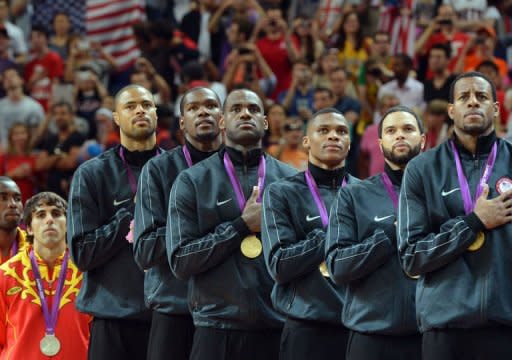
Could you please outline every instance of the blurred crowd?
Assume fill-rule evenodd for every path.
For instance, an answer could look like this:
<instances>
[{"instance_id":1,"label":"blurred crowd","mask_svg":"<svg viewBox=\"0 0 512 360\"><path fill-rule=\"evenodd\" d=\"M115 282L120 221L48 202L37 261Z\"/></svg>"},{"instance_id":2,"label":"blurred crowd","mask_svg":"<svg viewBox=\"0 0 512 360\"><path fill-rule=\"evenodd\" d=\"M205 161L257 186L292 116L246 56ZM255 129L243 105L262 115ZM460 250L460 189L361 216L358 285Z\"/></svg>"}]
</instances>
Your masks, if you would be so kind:
<instances>
[{"instance_id":1,"label":"blurred crowd","mask_svg":"<svg viewBox=\"0 0 512 360\"><path fill-rule=\"evenodd\" d=\"M302 170L307 167L307 156L301 147L306 122L317 110L335 106L351 123L351 147L346 166L353 175L363 178L383 171L384 162L377 140L377 121L388 108L400 104L413 108L421 117L427 130L427 147L432 148L451 135L451 122L447 115L447 102L450 83L458 73L477 69L495 82L501 112L495 120L498 136L512 137L509 115L512 104L512 0L267 0L133 1L142 4L146 20L134 22L129 29L140 55L126 67L108 49L108 38L100 42L93 40L94 30L88 21L89 1L0 0L0 175L7 175L17 182L25 200L41 190L52 191L66 197L73 172L82 162L119 143L119 137L114 117L114 93L129 83L139 84L151 90L158 105L158 145L168 150L183 141L179 126L181 93L194 86L209 86L223 100L230 90L249 87L264 99L269 126L264 145L270 154ZM112 30L111 37L119 36Z\"/></svg>"}]
</instances>

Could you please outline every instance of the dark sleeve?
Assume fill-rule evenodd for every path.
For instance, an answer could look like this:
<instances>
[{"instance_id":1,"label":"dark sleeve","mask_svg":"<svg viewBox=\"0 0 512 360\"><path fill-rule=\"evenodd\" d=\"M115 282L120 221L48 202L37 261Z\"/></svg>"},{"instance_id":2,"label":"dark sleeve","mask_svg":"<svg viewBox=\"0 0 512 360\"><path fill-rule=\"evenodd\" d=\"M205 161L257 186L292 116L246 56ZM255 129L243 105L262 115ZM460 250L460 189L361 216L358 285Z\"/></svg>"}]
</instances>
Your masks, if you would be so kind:
<instances>
[{"instance_id":1,"label":"dark sleeve","mask_svg":"<svg viewBox=\"0 0 512 360\"><path fill-rule=\"evenodd\" d=\"M358 226L357 219L354 212L354 201L350 195L349 188L345 187L340 191L331 209L330 219L326 239L326 262L327 268L334 282L338 284L342 284L366 277L391 258L397 252L393 242L383 229L375 229L371 236L358 240Z\"/></svg>"},{"instance_id":2,"label":"dark sleeve","mask_svg":"<svg viewBox=\"0 0 512 360\"><path fill-rule=\"evenodd\" d=\"M475 241L478 230L478 226L471 228L473 214L466 215L448 219L437 229L433 229L429 221L428 200L424 190L422 175L413 162L407 166L403 179L400 196L398 219L398 239L400 259L405 272L411 275L419 275L433 271L452 262L467 251L468 247Z\"/></svg>"},{"instance_id":3,"label":"dark sleeve","mask_svg":"<svg viewBox=\"0 0 512 360\"><path fill-rule=\"evenodd\" d=\"M136 196L134 236L134 256L135 260L141 269L148 269L159 263L166 261L165 237L167 208L167 202L164 196L169 196L169 194L162 194L163 186L158 170L150 160L143 168L139 178Z\"/></svg>"},{"instance_id":4,"label":"dark sleeve","mask_svg":"<svg viewBox=\"0 0 512 360\"><path fill-rule=\"evenodd\" d=\"M69 150L73 147L80 147L85 141L85 137L79 133L74 131L66 141L62 148L63 152L69 152Z\"/></svg>"},{"instance_id":5,"label":"dark sleeve","mask_svg":"<svg viewBox=\"0 0 512 360\"><path fill-rule=\"evenodd\" d=\"M198 224L207 219L201 219L197 212L195 191L190 180L187 172L182 172L177 178L171 190L166 233L166 244L168 259L172 270L178 278L187 279L196 274L206 271L215 266L220 264L232 255L234 251L238 249L243 238L251 233L241 217L218 224L212 231L205 234L199 232Z\"/></svg>"},{"instance_id":6,"label":"dark sleeve","mask_svg":"<svg viewBox=\"0 0 512 360\"><path fill-rule=\"evenodd\" d=\"M125 208L120 208L108 221L104 222L99 218L100 214L98 200L99 194L94 183L94 178L97 174L88 173L90 169L86 169L82 166L77 169L71 183L67 214L67 239L73 261L81 271L88 271L100 266L107 262L123 248L130 245L125 238L129 230L129 225L133 215Z\"/></svg>"},{"instance_id":7,"label":"dark sleeve","mask_svg":"<svg viewBox=\"0 0 512 360\"><path fill-rule=\"evenodd\" d=\"M316 229L307 234L305 239L297 239L295 230L293 226L288 203L286 196L279 188L273 184L265 191L263 200L262 223L262 238L265 261L270 274L277 283L282 284L287 283L299 277L312 271L318 271L318 267L324 259L324 243L325 233L323 229Z\"/></svg>"}]
</instances>

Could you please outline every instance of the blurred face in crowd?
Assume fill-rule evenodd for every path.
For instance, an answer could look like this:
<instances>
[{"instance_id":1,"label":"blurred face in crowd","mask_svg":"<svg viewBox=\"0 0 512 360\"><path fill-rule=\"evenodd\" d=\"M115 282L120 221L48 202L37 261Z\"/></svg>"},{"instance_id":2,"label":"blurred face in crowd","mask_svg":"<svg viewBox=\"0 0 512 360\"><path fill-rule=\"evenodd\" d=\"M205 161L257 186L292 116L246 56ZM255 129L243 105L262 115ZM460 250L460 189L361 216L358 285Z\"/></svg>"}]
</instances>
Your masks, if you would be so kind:
<instances>
[{"instance_id":1,"label":"blurred face in crowd","mask_svg":"<svg viewBox=\"0 0 512 360\"><path fill-rule=\"evenodd\" d=\"M344 70L336 70L335 72L331 73L330 78L331 85L331 89L336 97L341 97L345 95L345 91L347 80L347 76Z\"/></svg>"},{"instance_id":2,"label":"blurred face in crowd","mask_svg":"<svg viewBox=\"0 0 512 360\"><path fill-rule=\"evenodd\" d=\"M501 88L501 77L499 76L499 72L491 66L484 65L480 65L477 69L478 72L480 72L488 77L494 84L498 89Z\"/></svg>"},{"instance_id":3,"label":"blurred face in crowd","mask_svg":"<svg viewBox=\"0 0 512 360\"><path fill-rule=\"evenodd\" d=\"M318 115L309 122L306 135L303 140L303 147L308 150L309 160L312 164L322 168L331 169L337 168L342 166L350 148L350 135L348 122L341 114L335 113L327 113Z\"/></svg>"},{"instance_id":4,"label":"blurred face in crowd","mask_svg":"<svg viewBox=\"0 0 512 360\"><path fill-rule=\"evenodd\" d=\"M4 72L3 77L3 86L6 91L15 90L23 87L23 80L16 70L12 69L9 69Z\"/></svg>"},{"instance_id":5,"label":"blurred face in crowd","mask_svg":"<svg viewBox=\"0 0 512 360\"><path fill-rule=\"evenodd\" d=\"M332 71L332 70L339 66L340 66L338 55L339 50L335 49L330 49L326 51L326 53L321 57L320 61L320 65L324 74L329 75Z\"/></svg>"},{"instance_id":6,"label":"blurred face in crowd","mask_svg":"<svg viewBox=\"0 0 512 360\"><path fill-rule=\"evenodd\" d=\"M73 123L74 114L70 108L66 105L55 105L53 108L53 116L58 129L63 131L67 130L69 126Z\"/></svg>"},{"instance_id":7,"label":"blurred face in crowd","mask_svg":"<svg viewBox=\"0 0 512 360\"><path fill-rule=\"evenodd\" d=\"M270 9L266 11L267 19L267 20L265 28L265 32L268 34L273 34L278 33L282 31L279 26L279 21L283 21L281 9Z\"/></svg>"},{"instance_id":8,"label":"blurred face in crowd","mask_svg":"<svg viewBox=\"0 0 512 360\"><path fill-rule=\"evenodd\" d=\"M146 89L140 86L135 86L124 90L121 94L118 94L117 101L113 115L115 123L119 126L121 133L128 139L136 141L142 141L154 136L156 130L157 120L156 107L151 93Z\"/></svg>"},{"instance_id":9,"label":"blurred face in crowd","mask_svg":"<svg viewBox=\"0 0 512 360\"><path fill-rule=\"evenodd\" d=\"M39 31L32 31L31 34L30 40L31 42L32 50L36 51L41 51L47 47L47 38L45 34Z\"/></svg>"},{"instance_id":10,"label":"blurred face in crowd","mask_svg":"<svg viewBox=\"0 0 512 360\"><path fill-rule=\"evenodd\" d=\"M148 78L146 74L143 72L134 72L136 73L132 73L130 77L131 83L132 84L141 86L149 91L151 91L151 83Z\"/></svg>"},{"instance_id":11,"label":"blurred face in crowd","mask_svg":"<svg viewBox=\"0 0 512 360\"><path fill-rule=\"evenodd\" d=\"M297 80L298 85L303 86L309 85L311 83L312 77L312 73L311 69L308 65L300 63L296 63L293 67L293 75Z\"/></svg>"},{"instance_id":12,"label":"blurred face in crowd","mask_svg":"<svg viewBox=\"0 0 512 360\"><path fill-rule=\"evenodd\" d=\"M379 101L379 110L380 114L384 114L385 113L391 108L400 104L399 99L394 95L388 94L384 94Z\"/></svg>"},{"instance_id":13,"label":"blurred face in crowd","mask_svg":"<svg viewBox=\"0 0 512 360\"><path fill-rule=\"evenodd\" d=\"M64 35L68 34L71 26L69 19L69 17L65 14L60 13L56 15L53 22L53 26L54 30L57 35Z\"/></svg>"},{"instance_id":14,"label":"blurred face in crowd","mask_svg":"<svg viewBox=\"0 0 512 360\"><path fill-rule=\"evenodd\" d=\"M180 128L184 131L186 139L194 145L196 142L205 143L209 143L218 138L220 131L219 126L219 122L222 116L221 106L217 96L213 91L207 88L200 88L186 94L183 100L183 111L180 120Z\"/></svg>"},{"instance_id":15,"label":"blurred face in crowd","mask_svg":"<svg viewBox=\"0 0 512 360\"><path fill-rule=\"evenodd\" d=\"M315 111L318 111L325 108L333 106L335 102L334 98L329 91L323 90L319 90L321 91L315 91L314 96L314 101L313 106Z\"/></svg>"},{"instance_id":16,"label":"blurred face in crowd","mask_svg":"<svg viewBox=\"0 0 512 360\"><path fill-rule=\"evenodd\" d=\"M413 158L421 152L425 144L425 135L421 133L415 117L410 113L401 111L397 111L387 115L382 124L382 130L379 141L384 158L401 169Z\"/></svg>"},{"instance_id":17,"label":"blurred face in crowd","mask_svg":"<svg viewBox=\"0 0 512 360\"><path fill-rule=\"evenodd\" d=\"M264 108L261 100L254 92L247 90L235 90L229 94L225 102L224 109L224 116L220 122L221 129L225 130L226 140L226 145L235 147L238 145L245 147L261 147L261 140L265 132L268 127L268 123L264 114Z\"/></svg>"},{"instance_id":18,"label":"blurred face in crowd","mask_svg":"<svg viewBox=\"0 0 512 360\"><path fill-rule=\"evenodd\" d=\"M410 68L408 67L403 59L399 57L395 57L395 58L392 65L392 69L395 75L395 78L399 80L404 81L406 80L409 74Z\"/></svg>"},{"instance_id":19,"label":"blurred face in crowd","mask_svg":"<svg viewBox=\"0 0 512 360\"><path fill-rule=\"evenodd\" d=\"M384 57L389 56L390 52L390 39L388 34L380 34L380 33L375 35L374 40L373 48L375 52L376 55L380 57Z\"/></svg>"},{"instance_id":20,"label":"blurred face in crowd","mask_svg":"<svg viewBox=\"0 0 512 360\"><path fill-rule=\"evenodd\" d=\"M498 104L493 98L491 85L483 78L479 77L468 77L459 79L454 85L453 104L448 104L448 115L454 122L454 131L458 134L466 134L474 136L478 136L487 134L491 132L493 128L493 119L499 114Z\"/></svg>"},{"instance_id":21,"label":"blurred face in crowd","mask_svg":"<svg viewBox=\"0 0 512 360\"><path fill-rule=\"evenodd\" d=\"M23 124L15 124L9 131L9 145L18 150L22 150L25 149L28 143L30 134L27 125Z\"/></svg>"},{"instance_id":22,"label":"blurred face in crowd","mask_svg":"<svg viewBox=\"0 0 512 360\"><path fill-rule=\"evenodd\" d=\"M435 73L442 73L447 68L448 62L449 59L447 58L446 54L443 50L434 48L430 51L428 62L429 60L429 66L431 70Z\"/></svg>"},{"instance_id":23,"label":"blurred face in crowd","mask_svg":"<svg viewBox=\"0 0 512 360\"><path fill-rule=\"evenodd\" d=\"M21 220L23 209L21 191L15 182L11 180L0 180L0 229L7 231L12 231L18 226Z\"/></svg>"},{"instance_id":24,"label":"blurred face in crowd","mask_svg":"<svg viewBox=\"0 0 512 360\"><path fill-rule=\"evenodd\" d=\"M343 24L343 29L346 35L347 34L354 34L358 32L360 27L360 25L358 17L356 13L352 12L345 16L345 18Z\"/></svg>"},{"instance_id":25,"label":"blurred face in crowd","mask_svg":"<svg viewBox=\"0 0 512 360\"><path fill-rule=\"evenodd\" d=\"M234 44L238 43L239 31L239 26L236 22L232 22L230 26L226 29L226 36L229 43L230 44Z\"/></svg>"},{"instance_id":26,"label":"blurred face in crowd","mask_svg":"<svg viewBox=\"0 0 512 360\"><path fill-rule=\"evenodd\" d=\"M295 31L298 36L303 37L307 36L307 35L311 34L311 28L312 24L310 20L304 17L298 17L300 18L296 18L293 22L293 26Z\"/></svg>"},{"instance_id":27,"label":"blurred face in crowd","mask_svg":"<svg viewBox=\"0 0 512 360\"><path fill-rule=\"evenodd\" d=\"M281 130L282 136L285 141L285 143L293 147L297 147L301 142L303 138L304 133L303 132L303 121L299 118L289 118L285 120Z\"/></svg>"}]
</instances>

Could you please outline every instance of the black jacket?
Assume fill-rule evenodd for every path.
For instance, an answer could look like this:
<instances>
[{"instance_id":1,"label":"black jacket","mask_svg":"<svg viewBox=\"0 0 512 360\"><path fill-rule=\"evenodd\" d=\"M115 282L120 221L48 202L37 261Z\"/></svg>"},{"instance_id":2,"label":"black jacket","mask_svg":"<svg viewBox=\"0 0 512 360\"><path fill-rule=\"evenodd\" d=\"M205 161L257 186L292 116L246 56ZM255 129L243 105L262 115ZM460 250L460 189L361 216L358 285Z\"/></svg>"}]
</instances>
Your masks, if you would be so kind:
<instances>
[{"instance_id":1,"label":"black jacket","mask_svg":"<svg viewBox=\"0 0 512 360\"><path fill-rule=\"evenodd\" d=\"M353 330L364 333L398 335L414 334L418 332L415 315L415 297L416 281L405 275L399 261L396 240L396 211L382 180L382 174L378 174L359 183L345 188L341 190L332 209L328 231L326 248L327 266L335 282L347 291L342 316L343 324ZM392 182L395 192L399 195L402 172L392 170L386 165L385 170Z\"/></svg>"},{"instance_id":2,"label":"black jacket","mask_svg":"<svg viewBox=\"0 0 512 360\"><path fill-rule=\"evenodd\" d=\"M181 173L176 180L171 190L166 238L167 252L172 271L180 278L190 280L189 304L196 326L238 329L280 328L282 319L270 305L270 294L273 283L264 264L263 256L253 259L246 258L241 254L240 243L250 232L242 218L239 206L223 163L224 152L228 151L247 199L252 192L252 187L257 185L257 169L261 153L259 149L249 152L245 158L241 153L231 148L225 148L218 153ZM295 170L266 154L265 158L266 168L265 187L281 178L294 174Z\"/></svg>"},{"instance_id":3,"label":"black jacket","mask_svg":"<svg viewBox=\"0 0 512 360\"><path fill-rule=\"evenodd\" d=\"M67 219L67 238L72 258L79 269L84 272L82 285L76 303L77 308L96 317L109 318L149 319L149 313L144 303L143 289L144 275L135 262L132 247L125 238L129 230L129 224L133 217L134 203L134 195L129 185L127 171L119 155L120 146L117 146L82 164L77 170L73 178L69 199ZM136 179L146 161L156 154L156 149L142 152L129 152L125 150L125 157Z\"/></svg>"},{"instance_id":4,"label":"black jacket","mask_svg":"<svg viewBox=\"0 0 512 360\"><path fill-rule=\"evenodd\" d=\"M340 320L344 294L329 278L324 278L319 270L319 266L324 260L325 232L318 210L305 179L305 173L301 172L271 185L265 193L263 204L262 237L265 260L270 273L276 282L272 294L273 305L279 312L296 319L318 321L341 325ZM359 180L347 174L344 168L334 171L323 170L309 163L308 166L318 187L320 195L328 212L342 183L343 178L347 175L347 184L351 184Z\"/></svg>"},{"instance_id":5,"label":"black jacket","mask_svg":"<svg viewBox=\"0 0 512 360\"><path fill-rule=\"evenodd\" d=\"M187 282L177 279L171 272L166 254L165 241L165 234L169 196L172 185L179 173L188 168L183 152L183 148L180 146L149 160L143 168L139 178L138 189L136 196L134 242L133 248L135 260L141 269L145 269L144 290L146 305L156 311L169 314L188 314L187 292L188 288ZM196 163L212 155L212 152L202 152L194 148L191 144L187 143L187 147L191 155L192 162Z\"/></svg>"},{"instance_id":6,"label":"black jacket","mask_svg":"<svg viewBox=\"0 0 512 360\"><path fill-rule=\"evenodd\" d=\"M417 316L421 331L444 328L473 328L512 324L512 256L512 226L511 222L487 232L475 213L465 214L455 163L450 143L445 143L419 156L408 164L401 189L399 213L399 250L403 268L409 273L422 275L418 283L416 300ZM494 140L498 145L497 158L489 180L489 199L498 197L497 186L499 179L512 179L512 144L498 138L493 134L479 138L475 157L458 144L462 165L473 197ZM468 251L468 247L473 243L479 231L484 231L486 240L482 248L476 251Z\"/></svg>"}]
</instances>

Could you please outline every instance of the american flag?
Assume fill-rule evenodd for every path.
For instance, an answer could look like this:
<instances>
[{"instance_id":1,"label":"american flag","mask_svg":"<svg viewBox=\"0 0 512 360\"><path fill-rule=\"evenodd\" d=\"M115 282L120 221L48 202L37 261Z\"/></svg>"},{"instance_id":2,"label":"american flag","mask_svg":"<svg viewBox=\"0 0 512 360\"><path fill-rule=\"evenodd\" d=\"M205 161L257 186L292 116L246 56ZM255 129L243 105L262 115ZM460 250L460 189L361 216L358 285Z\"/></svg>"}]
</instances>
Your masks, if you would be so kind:
<instances>
[{"instance_id":1,"label":"american flag","mask_svg":"<svg viewBox=\"0 0 512 360\"><path fill-rule=\"evenodd\" d=\"M105 50L115 58L120 70L128 69L140 55L131 26L134 24L145 20L145 0L87 0L86 7L86 29L89 40L99 42Z\"/></svg>"}]
</instances>

